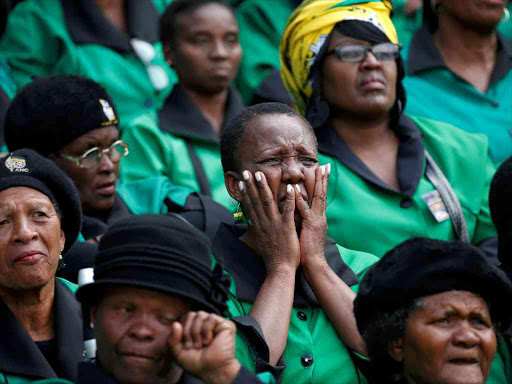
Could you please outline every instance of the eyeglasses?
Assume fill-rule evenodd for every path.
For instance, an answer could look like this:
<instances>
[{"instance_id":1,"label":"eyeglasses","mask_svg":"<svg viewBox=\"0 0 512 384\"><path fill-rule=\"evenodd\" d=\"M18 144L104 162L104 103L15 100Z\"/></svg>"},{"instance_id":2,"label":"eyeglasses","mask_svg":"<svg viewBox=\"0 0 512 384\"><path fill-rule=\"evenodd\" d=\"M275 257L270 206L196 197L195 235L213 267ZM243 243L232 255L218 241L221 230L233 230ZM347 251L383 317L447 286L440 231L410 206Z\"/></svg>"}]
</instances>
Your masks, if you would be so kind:
<instances>
[{"instance_id":1,"label":"eyeglasses","mask_svg":"<svg viewBox=\"0 0 512 384\"><path fill-rule=\"evenodd\" d=\"M335 54L338 58L340 60L344 62L361 62L365 60L369 52L372 52L376 59L380 61L388 61L397 59L402 46L398 44L388 43L382 43L373 46L357 45L338 46L334 49L326 53L326 55Z\"/></svg>"},{"instance_id":2,"label":"eyeglasses","mask_svg":"<svg viewBox=\"0 0 512 384\"><path fill-rule=\"evenodd\" d=\"M103 149L98 148L100 147L94 147L90 149L80 156L76 157L63 154L60 156L71 161L81 168L91 168L97 166L100 162L104 154L108 156L112 162L116 163L129 154L128 144L123 142L122 140L118 140L112 144L109 148Z\"/></svg>"}]
</instances>

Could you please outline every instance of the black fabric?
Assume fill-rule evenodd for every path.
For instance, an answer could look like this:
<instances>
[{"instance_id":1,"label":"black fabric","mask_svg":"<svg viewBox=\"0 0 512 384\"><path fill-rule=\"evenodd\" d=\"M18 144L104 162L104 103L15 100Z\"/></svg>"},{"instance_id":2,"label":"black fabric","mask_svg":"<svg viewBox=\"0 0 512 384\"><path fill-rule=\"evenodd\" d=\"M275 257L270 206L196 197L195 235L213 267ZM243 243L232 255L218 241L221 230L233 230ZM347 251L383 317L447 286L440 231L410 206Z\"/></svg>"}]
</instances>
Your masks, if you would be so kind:
<instances>
[{"instance_id":1,"label":"black fabric","mask_svg":"<svg viewBox=\"0 0 512 384\"><path fill-rule=\"evenodd\" d=\"M502 271L489 263L486 256L479 248L463 242L452 242L423 238L414 238L404 242L391 250L378 262L368 270L360 284L358 294L354 302L354 311L359 331L363 333L368 325L374 320L377 314L387 313L412 304L415 299L452 290L463 290L476 293L484 298L490 305L490 312L493 323L498 324L504 329L509 328L512 317L512 313L508 307L502 303L502 297L512 297L512 283Z\"/></svg>"},{"instance_id":2,"label":"black fabric","mask_svg":"<svg viewBox=\"0 0 512 384\"><path fill-rule=\"evenodd\" d=\"M334 157L341 163L350 169L360 177L382 189L394 192L398 192L410 198L413 196L423 175L425 166L424 147L421 136L421 132L411 119L405 115L400 118L399 124L395 131L400 141L397 156L397 174L399 183L400 191L395 190L381 180L356 156L345 142L336 134L335 130L328 125L316 130L319 147L319 152Z\"/></svg>"},{"instance_id":3,"label":"black fabric","mask_svg":"<svg viewBox=\"0 0 512 384\"><path fill-rule=\"evenodd\" d=\"M390 41L386 34L372 24L368 22L363 22L359 20L346 20L336 24L334 30L346 36L365 41L375 44L390 42Z\"/></svg>"},{"instance_id":4,"label":"black fabric","mask_svg":"<svg viewBox=\"0 0 512 384\"><path fill-rule=\"evenodd\" d=\"M111 225L102 237L100 241L94 269L94 283L82 286L77 293L77 298L84 303L92 303L99 298L98 291L109 285L130 285L159 291L164 293L181 297L191 303L196 310L202 309L210 312L221 313L226 309L227 291L229 287L229 278L224 275L219 265L211 272L210 243L206 237L183 218L177 215L135 215L120 220Z\"/></svg>"},{"instance_id":5,"label":"black fabric","mask_svg":"<svg viewBox=\"0 0 512 384\"><path fill-rule=\"evenodd\" d=\"M244 242L239 239L247 230L247 225L233 225L221 224L214 241L212 248L215 257L233 277L236 284L237 298L242 301L254 301L265 279L266 272L264 264L260 257L254 254ZM326 238L325 255L327 262L336 275L345 282L349 287L358 283L357 275L344 263L333 239ZM317 298L299 269L297 272L294 299L294 305L302 305L319 306Z\"/></svg>"},{"instance_id":6,"label":"black fabric","mask_svg":"<svg viewBox=\"0 0 512 384\"><path fill-rule=\"evenodd\" d=\"M9 98L2 88L0 88L0 147L4 145L5 143L5 135L4 122L6 113L10 103L10 99Z\"/></svg>"},{"instance_id":7,"label":"black fabric","mask_svg":"<svg viewBox=\"0 0 512 384\"><path fill-rule=\"evenodd\" d=\"M63 256L64 266L58 269L56 275L69 281L76 284L78 283L78 274L81 269L87 268L91 268L94 266L94 262L97 251L97 244L93 244L86 242L76 242Z\"/></svg>"},{"instance_id":8,"label":"black fabric","mask_svg":"<svg viewBox=\"0 0 512 384\"><path fill-rule=\"evenodd\" d=\"M252 99L250 104L253 105L261 103L272 102L278 102L289 105L293 105L293 101L290 95L286 89L282 81L281 75L279 69L275 68L271 72L260 84L258 88L255 91Z\"/></svg>"},{"instance_id":9,"label":"black fabric","mask_svg":"<svg viewBox=\"0 0 512 384\"><path fill-rule=\"evenodd\" d=\"M193 193L188 196L184 206L178 205L168 198L165 199L165 204L167 205L169 213L176 213L185 219L195 227L206 234L209 240L213 242L220 223L234 224L233 214L223 206L214 201L209 197L197 193Z\"/></svg>"},{"instance_id":10,"label":"black fabric","mask_svg":"<svg viewBox=\"0 0 512 384\"><path fill-rule=\"evenodd\" d=\"M72 246L78 236L81 227L82 215L81 206L77 190L73 183L65 173L56 166L54 162L47 159L41 156L35 152L27 149L22 149L11 153L0 160L0 191L4 190L11 187L27 187L35 189L56 201L62 213L61 226L66 238L65 245L63 252L64 253Z\"/></svg>"},{"instance_id":11,"label":"black fabric","mask_svg":"<svg viewBox=\"0 0 512 384\"><path fill-rule=\"evenodd\" d=\"M424 25L415 33L411 41L407 61L407 76L414 76L424 71L439 69L445 69L449 70L435 44L433 34L429 31L428 27ZM501 34L497 33L498 43L498 52L494 69L491 77L490 84L493 84L506 76L512 67L512 43L503 37Z\"/></svg>"},{"instance_id":12,"label":"black fabric","mask_svg":"<svg viewBox=\"0 0 512 384\"><path fill-rule=\"evenodd\" d=\"M151 0L125 0L125 8L127 28L127 33L122 31L112 24L102 12L95 2L90 0L60 0L67 28L70 35L75 44L80 45L92 44L104 46L121 53L127 53L133 51L130 42L130 38L137 38L152 43L159 41L158 31L159 15Z\"/></svg>"},{"instance_id":13,"label":"black fabric","mask_svg":"<svg viewBox=\"0 0 512 384\"><path fill-rule=\"evenodd\" d=\"M18 321L6 305L0 300L0 351L0 372L6 375L19 376L34 380L57 377L56 373L48 362L23 326ZM60 377L75 382L77 375L77 366L83 357L83 334L81 308L71 292L57 280L55 286L54 309L54 317L57 349L57 369L60 373Z\"/></svg>"},{"instance_id":14,"label":"black fabric","mask_svg":"<svg viewBox=\"0 0 512 384\"><path fill-rule=\"evenodd\" d=\"M113 102L104 88L90 79L84 77L72 75L53 75L36 79L21 89L11 102L5 118L5 140L10 151L28 147L47 157L60 151L63 147L84 134L101 127L117 127L119 123Z\"/></svg>"},{"instance_id":15,"label":"black fabric","mask_svg":"<svg viewBox=\"0 0 512 384\"><path fill-rule=\"evenodd\" d=\"M57 345L55 339L50 340L35 342L35 343L43 355L46 360L50 365L55 372L56 372L57 376L61 376L61 374L58 370L57 357Z\"/></svg>"},{"instance_id":16,"label":"black fabric","mask_svg":"<svg viewBox=\"0 0 512 384\"><path fill-rule=\"evenodd\" d=\"M211 188L205 171L200 160L198 155L196 154L190 141L186 141L186 145L189 156L192 162L193 167L197 182L198 182L200 191L203 195L211 197Z\"/></svg>"}]
</instances>

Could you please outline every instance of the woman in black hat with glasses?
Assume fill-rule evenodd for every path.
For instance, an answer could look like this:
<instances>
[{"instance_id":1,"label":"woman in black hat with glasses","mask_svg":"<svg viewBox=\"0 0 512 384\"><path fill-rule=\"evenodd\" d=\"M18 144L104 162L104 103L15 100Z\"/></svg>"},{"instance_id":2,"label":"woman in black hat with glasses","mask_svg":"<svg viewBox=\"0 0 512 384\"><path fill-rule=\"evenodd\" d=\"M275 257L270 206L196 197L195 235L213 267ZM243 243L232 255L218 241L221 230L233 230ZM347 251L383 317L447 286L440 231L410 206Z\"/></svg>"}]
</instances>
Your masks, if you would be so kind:
<instances>
[{"instance_id":1,"label":"woman in black hat with glasses","mask_svg":"<svg viewBox=\"0 0 512 384\"><path fill-rule=\"evenodd\" d=\"M0 161L0 383L28 383L35 380L59 377L74 381L77 376L77 364L82 360L84 352L84 331L82 326L81 309L73 295L77 288L74 284L55 276L65 252L72 246L79 233L82 215L78 194L71 180L51 161L30 150L21 150L10 153Z\"/></svg>"}]
</instances>

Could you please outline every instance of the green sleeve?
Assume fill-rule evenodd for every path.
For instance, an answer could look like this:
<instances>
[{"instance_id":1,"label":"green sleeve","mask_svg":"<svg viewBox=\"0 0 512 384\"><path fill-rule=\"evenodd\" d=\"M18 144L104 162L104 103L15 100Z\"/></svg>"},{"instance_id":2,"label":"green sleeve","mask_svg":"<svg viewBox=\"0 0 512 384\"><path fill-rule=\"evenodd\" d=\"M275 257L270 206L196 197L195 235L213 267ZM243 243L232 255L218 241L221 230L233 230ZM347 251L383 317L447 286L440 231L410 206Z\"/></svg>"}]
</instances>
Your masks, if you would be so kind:
<instances>
[{"instance_id":1,"label":"green sleeve","mask_svg":"<svg viewBox=\"0 0 512 384\"><path fill-rule=\"evenodd\" d=\"M121 182L125 182L159 176L165 176L170 177L169 171L172 166L172 157L171 148L164 135L160 130L158 126L156 113L150 113L141 116L133 120L131 124L123 131L122 136L123 140L129 145L130 154L123 161L120 168L120 176Z\"/></svg>"},{"instance_id":2,"label":"green sleeve","mask_svg":"<svg viewBox=\"0 0 512 384\"><path fill-rule=\"evenodd\" d=\"M184 207L188 196L193 192L187 188L174 185L167 177L161 176L155 177L128 182L122 184L117 187L117 192L129 209L134 214L163 214L168 213L167 206L164 202L167 197L175 203Z\"/></svg>"},{"instance_id":3,"label":"green sleeve","mask_svg":"<svg viewBox=\"0 0 512 384\"><path fill-rule=\"evenodd\" d=\"M67 289L74 295L78 289L78 285L75 284L69 281L59 277L55 278Z\"/></svg>"},{"instance_id":4,"label":"green sleeve","mask_svg":"<svg viewBox=\"0 0 512 384\"><path fill-rule=\"evenodd\" d=\"M239 73L236 83L246 104L250 102L254 92L274 68L280 69L279 48L280 40L288 19L294 8L289 0L270 1L266 0L245 0L237 9L236 14L240 29L240 41L243 51L243 57L240 66Z\"/></svg>"},{"instance_id":5,"label":"green sleeve","mask_svg":"<svg viewBox=\"0 0 512 384\"><path fill-rule=\"evenodd\" d=\"M68 61L65 68L59 61L61 52L73 50L64 22L62 10L58 1L48 1L42 0L36 1L26 0L18 5L10 14L5 34L0 45L0 49L7 61L11 69L12 78L18 88L31 81L32 75L43 76L56 72L70 73L74 69L68 67L72 64Z\"/></svg>"},{"instance_id":6,"label":"green sleeve","mask_svg":"<svg viewBox=\"0 0 512 384\"><path fill-rule=\"evenodd\" d=\"M471 242L476 245L480 244L483 241L496 236L496 231L490 215L489 202L489 195L490 185L495 172L495 168L490 157L487 157L487 162L485 172L485 185L482 197L481 208L477 216L477 221Z\"/></svg>"},{"instance_id":7,"label":"green sleeve","mask_svg":"<svg viewBox=\"0 0 512 384\"><path fill-rule=\"evenodd\" d=\"M502 337L498 337L498 341L496 354L492 362L490 372L486 384L503 384L510 383L512 378L512 370L511 363L512 365L510 346L510 342L506 342Z\"/></svg>"}]
</instances>

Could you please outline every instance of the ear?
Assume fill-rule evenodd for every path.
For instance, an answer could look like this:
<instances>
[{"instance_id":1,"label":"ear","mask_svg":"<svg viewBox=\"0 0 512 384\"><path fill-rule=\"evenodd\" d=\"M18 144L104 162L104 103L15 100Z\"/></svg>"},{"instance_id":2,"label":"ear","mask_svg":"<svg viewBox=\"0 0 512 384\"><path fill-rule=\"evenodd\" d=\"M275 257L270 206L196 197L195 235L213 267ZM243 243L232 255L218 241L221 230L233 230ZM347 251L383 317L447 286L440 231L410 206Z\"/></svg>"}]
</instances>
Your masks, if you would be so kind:
<instances>
[{"instance_id":1,"label":"ear","mask_svg":"<svg viewBox=\"0 0 512 384\"><path fill-rule=\"evenodd\" d=\"M232 171L229 171L224 174L225 184L228 192L231 197L239 202L241 202L242 198L242 194L241 193L239 184L241 179L237 173Z\"/></svg>"},{"instance_id":2,"label":"ear","mask_svg":"<svg viewBox=\"0 0 512 384\"><path fill-rule=\"evenodd\" d=\"M403 337L401 337L397 339L392 341L388 344L388 352L392 358L398 362L402 362L404 358Z\"/></svg>"},{"instance_id":3,"label":"ear","mask_svg":"<svg viewBox=\"0 0 512 384\"><path fill-rule=\"evenodd\" d=\"M64 248L65 246L65 235L62 229L61 228L60 235L60 245L61 253Z\"/></svg>"},{"instance_id":4,"label":"ear","mask_svg":"<svg viewBox=\"0 0 512 384\"><path fill-rule=\"evenodd\" d=\"M171 46L170 44L164 44L163 47L163 51L164 57L169 66L173 67L174 66L173 64L175 61L176 56L174 50Z\"/></svg>"}]
</instances>

